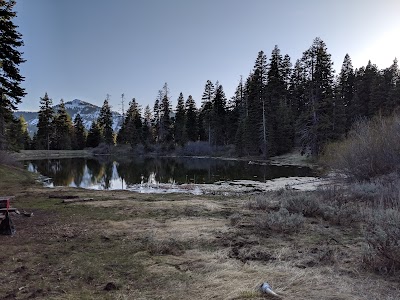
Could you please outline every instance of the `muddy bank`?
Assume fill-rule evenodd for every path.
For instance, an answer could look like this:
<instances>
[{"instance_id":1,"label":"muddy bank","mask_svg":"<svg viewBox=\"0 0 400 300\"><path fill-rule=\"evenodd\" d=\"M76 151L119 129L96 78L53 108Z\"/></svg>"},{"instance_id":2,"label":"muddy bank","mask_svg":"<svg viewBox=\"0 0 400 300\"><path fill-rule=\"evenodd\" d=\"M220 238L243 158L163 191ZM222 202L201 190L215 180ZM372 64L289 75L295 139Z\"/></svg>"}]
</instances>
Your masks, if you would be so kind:
<instances>
[{"instance_id":1,"label":"muddy bank","mask_svg":"<svg viewBox=\"0 0 400 300\"><path fill-rule=\"evenodd\" d=\"M19 152L15 152L11 155L17 160L26 160L43 159L72 158L77 158L82 157L84 158L93 156L91 150L22 150Z\"/></svg>"}]
</instances>

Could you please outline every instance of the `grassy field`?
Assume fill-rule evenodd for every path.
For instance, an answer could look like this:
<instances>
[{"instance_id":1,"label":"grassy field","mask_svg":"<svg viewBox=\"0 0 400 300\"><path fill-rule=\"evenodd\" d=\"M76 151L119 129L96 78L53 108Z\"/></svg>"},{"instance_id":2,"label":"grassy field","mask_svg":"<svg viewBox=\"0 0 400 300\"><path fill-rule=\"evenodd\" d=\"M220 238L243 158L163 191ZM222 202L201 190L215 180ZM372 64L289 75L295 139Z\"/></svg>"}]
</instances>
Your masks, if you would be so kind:
<instances>
[{"instance_id":1,"label":"grassy field","mask_svg":"<svg viewBox=\"0 0 400 300\"><path fill-rule=\"evenodd\" d=\"M214 195L197 196L185 194L172 194L164 195L140 194L124 191L95 191L65 188L46 189L32 179L31 174L12 167L0 166L0 194L17 196L12 205L21 211L34 212L32 217L18 215L12 216L17 232L15 236L0 236L0 299L274 299L259 292L257 287L266 280L283 299L400 299L399 278L378 275L364 267L362 254L363 240L361 232L362 224L355 222L350 225L337 224L318 216L305 217L296 230L269 231L259 224L267 213L277 212L284 197L276 192L254 197L248 195L231 197ZM92 199L96 201L77 203L62 203L62 200L48 197L66 195Z\"/></svg>"}]
</instances>

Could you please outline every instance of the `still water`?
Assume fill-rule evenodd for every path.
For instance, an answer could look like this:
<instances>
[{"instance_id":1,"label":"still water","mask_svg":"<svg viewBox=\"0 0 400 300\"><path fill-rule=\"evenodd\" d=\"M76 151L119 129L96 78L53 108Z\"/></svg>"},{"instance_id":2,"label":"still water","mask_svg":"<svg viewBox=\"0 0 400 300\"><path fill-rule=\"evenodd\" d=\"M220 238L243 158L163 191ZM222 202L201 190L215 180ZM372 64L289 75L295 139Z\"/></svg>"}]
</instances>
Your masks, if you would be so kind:
<instances>
[{"instance_id":1,"label":"still water","mask_svg":"<svg viewBox=\"0 0 400 300\"><path fill-rule=\"evenodd\" d=\"M29 171L39 173L47 178L47 186L65 186L95 189L129 189L143 192L147 189L153 189L167 184L173 186L179 186L180 184L191 183L201 184L235 180L248 180L263 181L276 178L297 176L302 177L315 175L311 169L306 167L265 165L250 164L246 161L238 161L211 159L187 158L137 158L127 161L99 161L95 159L75 158L53 159L26 161L26 167Z\"/></svg>"}]
</instances>

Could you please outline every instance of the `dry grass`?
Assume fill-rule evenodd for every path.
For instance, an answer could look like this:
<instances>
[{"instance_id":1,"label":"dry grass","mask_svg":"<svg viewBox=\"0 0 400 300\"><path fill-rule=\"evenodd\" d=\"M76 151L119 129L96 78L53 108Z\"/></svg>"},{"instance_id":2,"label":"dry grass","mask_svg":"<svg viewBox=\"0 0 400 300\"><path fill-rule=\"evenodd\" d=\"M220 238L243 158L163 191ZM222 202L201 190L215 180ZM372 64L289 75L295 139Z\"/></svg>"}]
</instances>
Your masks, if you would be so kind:
<instances>
[{"instance_id":1,"label":"dry grass","mask_svg":"<svg viewBox=\"0 0 400 300\"><path fill-rule=\"evenodd\" d=\"M168 195L147 195L122 192L90 191L68 188L49 190L30 185L21 186L9 181L9 189L19 189L15 205L19 208L35 212L33 217L14 217L17 233L15 237L0 236L0 257L2 264L0 271L0 298L19 299L35 298L40 299L269 299L259 293L258 286L266 280L283 299L366 299L397 299L400 293L398 283L394 279L376 275L361 267L363 238L359 228L331 225L328 221L314 217L306 218L303 228L293 235L275 233L268 236L260 235L250 221L267 211L247 208L248 199L216 196ZM100 201L89 203L61 204L60 200L47 198L50 193L66 193L95 198ZM273 193L267 207L275 209L277 194ZM110 282L114 283L117 289L105 292L104 287ZM233 221L239 215L239 222Z\"/></svg>"}]
</instances>

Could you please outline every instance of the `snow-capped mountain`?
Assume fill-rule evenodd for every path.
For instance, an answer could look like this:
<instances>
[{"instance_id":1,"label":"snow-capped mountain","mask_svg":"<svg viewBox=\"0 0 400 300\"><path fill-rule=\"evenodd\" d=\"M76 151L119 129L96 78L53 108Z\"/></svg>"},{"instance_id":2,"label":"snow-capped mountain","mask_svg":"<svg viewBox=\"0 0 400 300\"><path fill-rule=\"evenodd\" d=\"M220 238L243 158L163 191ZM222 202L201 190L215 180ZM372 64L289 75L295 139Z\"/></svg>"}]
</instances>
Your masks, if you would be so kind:
<instances>
[{"instance_id":1,"label":"snow-capped mountain","mask_svg":"<svg viewBox=\"0 0 400 300\"><path fill-rule=\"evenodd\" d=\"M78 99L74 99L73 101L66 102L64 103L66 110L71 117L72 121L74 120L75 116L79 113L83 121L83 123L86 129L89 130L92 122L98 118L100 113L101 107L92 104ZM28 125L28 131L31 136L37 131L38 116L38 112L17 111L13 114L18 118L22 115L25 119ZM112 112L113 120L113 129L115 133L120 129L122 122L122 115L119 113L114 111ZM53 109L55 113L57 112L59 105L54 105Z\"/></svg>"}]
</instances>

